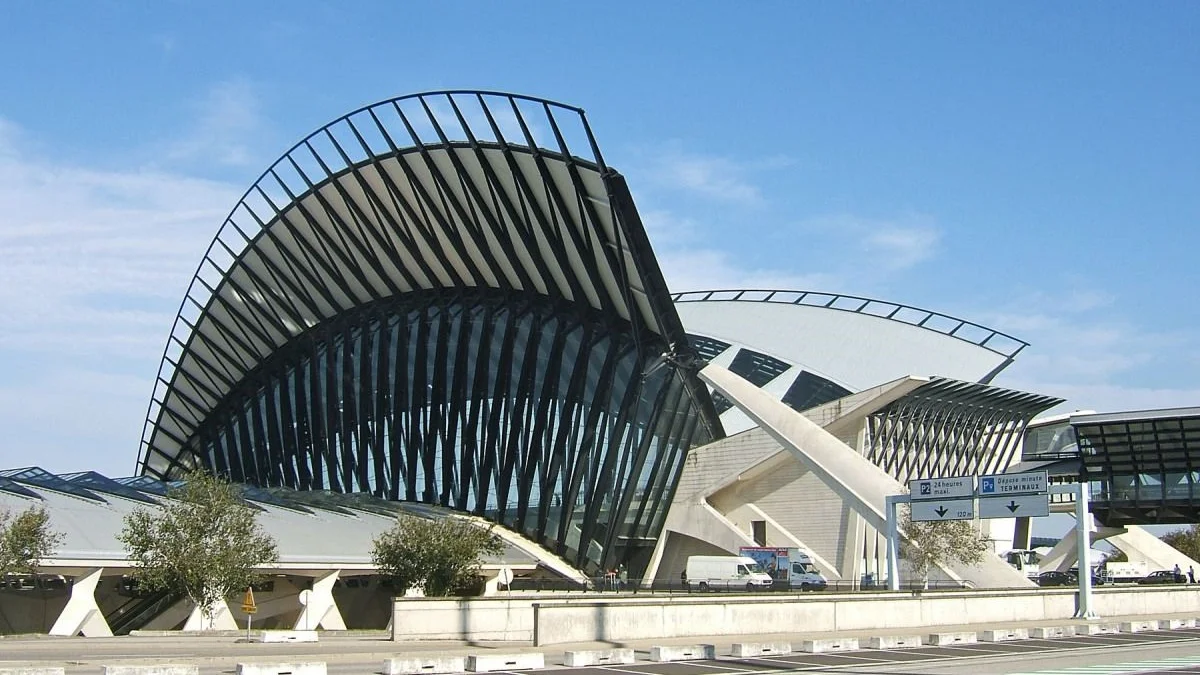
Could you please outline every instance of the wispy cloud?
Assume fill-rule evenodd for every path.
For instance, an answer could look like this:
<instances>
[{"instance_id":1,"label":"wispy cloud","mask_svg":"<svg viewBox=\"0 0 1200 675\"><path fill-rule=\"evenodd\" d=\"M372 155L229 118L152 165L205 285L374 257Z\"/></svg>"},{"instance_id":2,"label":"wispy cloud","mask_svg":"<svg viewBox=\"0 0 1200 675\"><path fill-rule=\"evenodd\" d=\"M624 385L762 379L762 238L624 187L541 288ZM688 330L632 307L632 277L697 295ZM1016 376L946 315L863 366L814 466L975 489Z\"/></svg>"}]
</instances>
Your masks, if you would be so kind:
<instances>
[{"instance_id":1,"label":"wispy cloud","mask_svg":"<svg viewBox=\"0 0 1200 675\"><path fill-rule=\"evenodd\" d=\"M173 162L211 162L223 165L244 166L259 160L254 144L260 137L264 128L260 99L254 85L247 78L235 78L214 84L194 103L195 121L191 129L174 141L167 144L166 157Z\"/></svg>"},{"instance_id":2,"label":"wispy cloud","mask_svg":"<svg viewBox=\"0 0 1200 675\"><path fill-rule=\"evenodd\" d=\"M686 151L677 144L671 144L664 148L652 149L643 149L639 152L645 165L643 173L647 181L660 188L681 192L715 202L721 202L743 206L762 206L766 202L762 190L752 179L757 172L778 170L792 164L787 158L777 157L742 160L729 157Z\"/></svg>"},{"instance_id":3,"label":"wispy cloud","mask_svg":"<svg viewBox=\"0 0 1200 675\"><path fill-rule=\"evenodd\" d=\"M157 170L100 170L31 155L18 127L0 118L0 423L6 431L0 442L0 466L13 466L35 460L59 471L88 467L128 473L136 451L155 370L178 304L203 250L240 194L233 186Z\"/></svg>"},{"instance_id":4,"label":"wispy cloud","mask_svg":"<svg viewBox=\"0 0 1200 675\"><path fill-rule=\"evenodd\" d=\"M912 214L889 218L870 218L849 214L829 214L806 219L799 224L800 231L811 237L823 239L829 249L841 251L840 259L853 261L863 269L897 272L909 269L937 256L941 248L942 230L931 216Z\"/></svg>"},{"instance_id":5,"label":"wispy cloud","mask_svg":"<svg viewBox=\"0 0 1200 675\"><path fill-rule=\"evenodd\" d=\"M819 273L805 275L789 270L766 268L759 269L742 265L725 252L711 249L677 249L660 251L657 257L671 293L698 290L747 289L795 290L818 290L839 287L839 280L831 275Z\"/></svg>"}]
</instances>

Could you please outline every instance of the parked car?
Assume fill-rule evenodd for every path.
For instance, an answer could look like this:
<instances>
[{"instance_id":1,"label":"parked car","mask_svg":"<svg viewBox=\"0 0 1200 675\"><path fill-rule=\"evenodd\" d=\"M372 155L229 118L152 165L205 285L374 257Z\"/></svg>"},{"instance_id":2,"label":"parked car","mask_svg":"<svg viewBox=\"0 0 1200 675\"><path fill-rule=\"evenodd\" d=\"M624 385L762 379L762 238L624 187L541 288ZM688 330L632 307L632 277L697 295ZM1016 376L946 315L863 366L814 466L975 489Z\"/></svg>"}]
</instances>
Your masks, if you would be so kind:
<instances>
[{"instance_id":1,"label":"parked car","mask_svg":"<svg viewBox=\"0 0 1200 675\"><path fill-rule=\"evenodd\" d=\"M1137 581L1138 584L1165 584L1184 583L1187 578L1183 575L1178 575L1171 570L1161 570L1153 572Z\"/></svg>"},{"instance_id":2,"label":"parked car","mask_svg":"<svg viewBox=\"0 0 1200 675\"><path fill-rule=\"evenodd\" d=\"M1071 586L1076 584L1077 580L1075 576L1066 572L1054 571L1048 571L1040 573L1036 578L1036 581L1039 586L1047 587L1060 586Z\"/></svg>"}]
</instances>

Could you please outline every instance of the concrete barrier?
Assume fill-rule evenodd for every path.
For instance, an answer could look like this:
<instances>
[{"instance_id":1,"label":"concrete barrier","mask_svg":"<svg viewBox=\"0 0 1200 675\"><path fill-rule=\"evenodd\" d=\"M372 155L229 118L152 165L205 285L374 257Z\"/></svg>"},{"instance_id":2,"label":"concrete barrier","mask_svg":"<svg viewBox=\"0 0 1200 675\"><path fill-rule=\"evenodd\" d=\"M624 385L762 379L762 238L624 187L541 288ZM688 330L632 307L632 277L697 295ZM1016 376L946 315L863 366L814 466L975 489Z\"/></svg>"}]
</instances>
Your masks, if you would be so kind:
<instances>
[{"instance_id":1,"label":"concrete barrier","mask_svg":"<svg viewBox=\"0 0 1200 675\"><path fill-rule=\"evenodd\" d=\"M498 670L508 671L515 670L521 670L540 669L545 667L544 654L539 652L504 654L476 654L468 655L466 664L468 672L486 672Z\"/></svg>"},{"instance_id":2,"label":"concrete barrier","mask_svg":"<svg viewBox=\"0 0 1200 675\"><path fill-rule=\"evenodd\" d=\"M64 675L65 671L64 667L38 667L31 666L27 667L8 667L0 668L0 675Z\"/></svg>"},{"instance_id":3,"label":"concrete barrier","mask_svg":"<svg viewBox=\"0 0 1200 675\"><path fill-rule=\"evenodd\" d=\"M983 642L993 643L1029 639L1029 630L1024 628L1011 628L1008 629L984 630L979 635L979 640Z\"/></svg>"},{"instance_id":4,"label":"concrete barrier","mask_svg":"<svg viewBox=\"0 0 1200 675\"><path fill-rule=\"evenodd\" d=\"M611 596L594 595L456 599L399 599L394 603L393 636L395 640L445 640L532 641L538 645L631 640L707 640L714 635L776 634L781 626L803 626L806 631L836 634L853 633L865 635L886 633L935 632L942 626L967 625L984 629L1028 622L1067 625L1076 623L1076 590L1043 588L928 592L915 597L912 593L786 593L745 596L718 594ZM1096 589L1092 607L1100 616L1152 620L1171 615L1200 617L1200 593L1192 589L1142 587Z\"/></svg>"},{"instance_id":5,"label":"concrete barrier","mask_svg":"<svg viewBox=\"0 0 1200 675\"><path fill-rule=\"evenodd\" d=\"M869 638L868 643L868 648L873 649L892 649L913 648L922 646L922 636L912 635L910 636L878 636Z\"/></svg>"},{"instance_id":6,"label":"concrete barrier","mask_svg":"<svg viewBox=\"0 0 1200 675\"><path fill-rule=\"evenodd\" d=\"M199 666L194 664L156 664L152 665L102 665L103 675L199 675Z\"/></svg>"},{"instance_id":7,"label":"concrete barrier","mask_svg":"<svg viewBox=\"0 0 1200 675\"><path fill-rule=\"evenodd\" d=\"M1084 624L1077 624L1075 627L1077 635L1098 635L1117 634L1121 632L1119 623L1086 623Z\"/></svg>"},{"instance_id":8,"label":"concrete barrier","mask_svg":"<svg viewBox=\"0 0 1200 675\"><path fill-rule=\"evenodd\" d=\"M769 643L733 643L731 649L731 656L736 657L745 658L763 656L769 656L791 654L793 650L791 644L787 642L773 642Z\"/></svg>"},{"instance_id":9,"label":"concrete barrier","mask_svg":"<svg viewBox=\"0 0 1200 675\"><path fill-rule=\"evenodd\" d=\"M1194 619L1171 619L1167 620L1160 620L1158 623L1158 630L1173 630L1187 628L1193 628L1197 625Z\"/></svg>"},{"instance_id":10,"label":"concrete barrier","mask_svg":"<svg viewBox=\"0 0 1200 675\"><path fill-rule=\"evenodd\" d=\"M1119 624L1119 631L1122 633L1133 633L1158 630L1158 621L1134 621L1132 622L1123 622Z\"/></svg>"},{"instance_id":11,"label":"concrete barrier","mask_svg":"<svg viewBox=\"0 0 1200 675\"><path fill-rule=\"evenodd\" d=\"M420 656L391 658L384 660L382 668L383 675L415 675L423 673L437 674L461 673L466 671L466 656Z\"/></svg>"},{"instance_id":12,"label":"concrete barrier","mask_svg":"<svg viewBox=\"0 0 1200 675\"><path fill-rule=\"evenodd\" d=\"M1076 627L1072 625L1067 626L1037 627L1030 629L1030 637L1037 639L1051 639L1072 637L1076 635Z\"/></svg>"},{"instance_id":13,"label":"concrete barrier","mask_svg":"<svg viewBox=\"0 0 1200 675\"><path fill-rule=\"evenodd\" d=\"M304 643L319 642L319 637L316 630L265 630L255 637L255 641L262 643L286 643L291 642Z\"/></svg>"},{"instance_id":14,"label":"concrete barrier","mask_svg":"<svg viewBox=\"0 0 1200 675\"><path fill-rule=\"evenodd\" d=\"M325 662L253 662L236 664L236 675L326 675L327 667Z\"/></svg>"},{"instance_id":15,"label":"concrete barrier","mask_svg":"<svg viewBox=\"0 0 1200 675\"><path fill-rule=\"evenodd\" d=\"M945 633L932 633L928 635L928 640L927 644L934 646L944 646L958 644L972 644L977 642L977 632L947 632Z\"/></svg>"},{"instance_id":16,"label":"concrete barrier","mask_svg":"<svg viewBox=\"0 0 1200 675\"><path fill-rule=\"evenodd\" d=\"M859 642L857 638L835 638L831 639L825 639L805 641L801 642L801 651L809 653L821 653L832 652L853 651L859 649Z\"/></svg>"},{"instance_id":17,"label":"concrete barrier","mask_svg":"<svg viewBox=\"0 0 1200 675\"><path fill-rule=\"evenodd\" d=\"M716 658L714 644L699 644L697 645L652 646L650 652L650 661L661 662L697 660L712 660Z\"/></svg>"},{"instance_id":18,"label":"concrete barrier","mask_svg":"<svg viewBox=\"0 0 1200 675\"><path fill-rule=\"evenodd\" d=\"M631 664L635 662L635 654L633 649L625 648L603 650L581 650L564 652L564 665L570 667L579 667L614 664Z\"/></svg>"}]
</instances>

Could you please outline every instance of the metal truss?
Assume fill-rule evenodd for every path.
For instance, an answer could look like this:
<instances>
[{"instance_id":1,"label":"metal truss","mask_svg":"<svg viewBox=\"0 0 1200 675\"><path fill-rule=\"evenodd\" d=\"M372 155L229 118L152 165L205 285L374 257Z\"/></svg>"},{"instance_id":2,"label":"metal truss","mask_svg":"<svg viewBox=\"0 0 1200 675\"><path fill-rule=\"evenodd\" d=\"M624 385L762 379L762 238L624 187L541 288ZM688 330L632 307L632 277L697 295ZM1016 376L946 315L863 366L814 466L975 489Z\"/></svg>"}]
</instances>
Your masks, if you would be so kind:
<instances>
[{"instance_id":1,"label":"metal truss","mask_svg":"<svg viewBox=\"0 0 1200 675\"><path fill-rule=\"evenodd\" d=\"M1073 416L1070 422L1076 433L1081 464L1081 479L1092 483L1091 511L1102 524L1115 527L1131 524L1188 524L1200 521L1200 407L1124 413Z\"/></svg>"},{"instance_id":2,"label":"metal truss","mask_svg":"<svg viewBox=\"0 0 1200 675\"><path fill-rule=\"evenodd\" d=\"M1063 401L1058 398L1016 391L975 383L937 378L868 417L865 455L902 483L917 478L996 473L1004 471L1018 458L1026 426L1035 415Z\"/></svg>"},{"instance_id":3,"label":"metal truss","mask_svg":"<svg viewBox=\"0 0 1200 675\"><path fill-rule=\"evenodd\" d=\"M606 166L582 110L547 100L494 92L446 91L399 97L351 112L305 138L269 168L240 200L206 251L172 328L148 412L138 464L142 474L170 479L196 467L227 472L236 480L369 491L487 510L489 498L501 523L515 508L520 527L557 546L573 546L526 522L548 515L530 515L557 470L538 462L505 460L494 477L472 465L433 471L426 462L483 461L468 444L509 434L503 453L528 453L533 433L573 439L566 445L619 472L587 488L639 476L627 463L685 451L687 444L724 435L709 396L694 374L692 353L623 177ZM445 344L425 341L435 325L439 341L475 322L477 301L501 318L485 334L518 342L516 325L539 334L551 325L593 345L622 345L609 359L622 375L604 404L587 396L596 374L562 363L556 368L590 374L571 388L571 401L525 399L510 391L466 390L456 384L478 356L495 347L478 335L449 353ZM618 504L598 499L581 535L582 559L598 564L612 554L614 537L652 537L661 515L612 483ZM423 371L392 373L400 358L366 336L403 327L431 360L403 365ZM474 400L390 399L376 385L406 377ZM556 374L520 359L496 366L516 383ZM606 428L563 428L562 411L588 410L577 422L590 419ZM663 458L663 473L646 468L670 492L678 458ZM639 366L669 354L662 376L640 378ZM618 436L629 457L616 458L598 449ZM285 410L294 424L313 424L286 442ZM497 488L485 493L462 487L472 481ZM415 306L432 315L409 325ZM678 417L700 425L684 435ZM405 459L375 456L379 450L403 453ZM647 411L659 411L663 420L646 418ZM521 410L525 421L504 417Z\"/></svg>"}]
</instances>

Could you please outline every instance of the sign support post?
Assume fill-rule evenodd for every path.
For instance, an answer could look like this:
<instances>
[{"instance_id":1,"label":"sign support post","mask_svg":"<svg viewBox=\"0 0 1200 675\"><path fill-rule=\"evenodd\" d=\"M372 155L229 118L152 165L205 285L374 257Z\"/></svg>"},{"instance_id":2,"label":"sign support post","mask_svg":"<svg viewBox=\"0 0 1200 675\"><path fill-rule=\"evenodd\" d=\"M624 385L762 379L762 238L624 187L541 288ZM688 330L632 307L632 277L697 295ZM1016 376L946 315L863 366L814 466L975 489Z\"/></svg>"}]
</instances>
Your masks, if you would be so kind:
<instances>
[{"instance_id":1,"label":"sign support post","mask_svg":"<svg viewBox=\"0 0 1200 675\"><path fill-rule=\"evenodd\" d=\"M1086 481L1082 481L1077 484L1076 502L1078 565L1079 597L1078 606L1075 618L1095 619L1099 616L1092 610L1092 591L1090 557L1090 533L1091 519L1089 509L1089 486Z\"/></svg>"},{"instance_id":2,"label":"sign support post","mask_svg":"<svg viewBox=\"0 0 1200 675\"><path fill-rule=\"evenodd\" d=\"M897 509L898 503L908 503L910 498L906 495L888 495L885 500L886 524L887 530L886 535L887 545L886 549L887 563L888 589L892 591L899 591L899 575L898 552L899 539Z\"/></svg>"},{"instance_id":3,"label":"sign support post","mask_svg":"<svg viewBox=\"0 0 1200 675\"><path fill-rule=\"evenodd\" d=\"M246 639L248 643L251 639L251 624L253 615L257 610L252 587L248 587L241 606L242 611L246 613L247 619L247 630Z\"/></svg>"}]
</instances>

